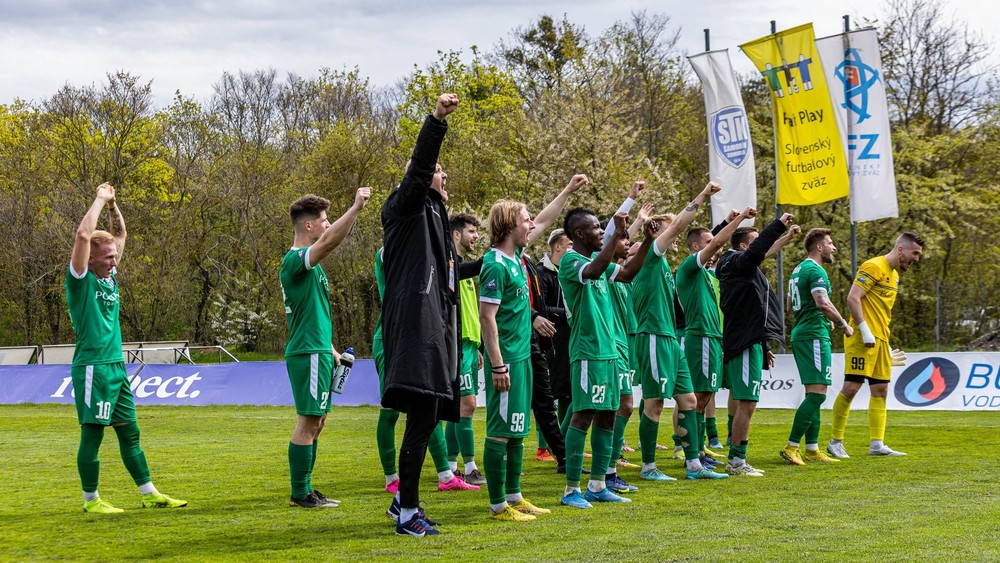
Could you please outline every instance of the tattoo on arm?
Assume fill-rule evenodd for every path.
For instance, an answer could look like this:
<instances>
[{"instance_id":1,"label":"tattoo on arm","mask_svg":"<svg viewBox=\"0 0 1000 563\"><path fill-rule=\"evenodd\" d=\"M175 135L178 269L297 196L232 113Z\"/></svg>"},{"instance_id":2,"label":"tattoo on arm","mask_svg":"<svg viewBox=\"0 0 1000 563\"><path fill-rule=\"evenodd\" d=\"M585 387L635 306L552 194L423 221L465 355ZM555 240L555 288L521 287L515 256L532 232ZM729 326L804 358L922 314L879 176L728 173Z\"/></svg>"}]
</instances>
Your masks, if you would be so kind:
<instances>
[{"instance_id":1,"label":"tattoo on arm","mask_svg":"<svg viewBox=\"0 0 1000 563\"><path fill-rule=\"evenodd\" d=\"M697 211L700 207L698 203L696 202L691 202L685 209L685 211L693 213Z\"/></svg>"},{"instance_id":2,"label":"tattoo on arm","mask_svg":"<svg viewBox=\"0 0 1000 563\"><path fill-rule=\"evenodd\" d=\"M122 232L122 226L120 217L116 208L111 209L111 210L111 230L113 235L120 235Z\"/></svg>"}]
</instances>

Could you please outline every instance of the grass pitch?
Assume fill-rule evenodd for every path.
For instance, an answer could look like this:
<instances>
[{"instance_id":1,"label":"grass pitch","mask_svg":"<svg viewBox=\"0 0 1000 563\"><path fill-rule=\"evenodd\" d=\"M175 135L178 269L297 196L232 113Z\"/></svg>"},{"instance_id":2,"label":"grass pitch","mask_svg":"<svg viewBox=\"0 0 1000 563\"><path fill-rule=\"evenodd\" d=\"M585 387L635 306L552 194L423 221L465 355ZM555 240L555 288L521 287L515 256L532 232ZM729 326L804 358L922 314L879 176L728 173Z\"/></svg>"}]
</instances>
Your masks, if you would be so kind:
<instances>
[{"instance_id":1,"label":"grass pitch","mask_svg":"<svg viewBox=\"0 0 1000 563\"><path fill-rule=\"evenodd\" d=\"M1000 516L1000 412L889 412L887 443L910 454L902 458L869 458L865 413L853 412L846 443L853 458L840 463L791 467L777 456L791 424L792 411L762 410L754 414L749 461L768 472L764 478L733 478L717 482L645 483L634 469L621 471L624 478L640 487L631 504L580 510L557 506L564 483L552 464L534 461L535 438L526 439L523 490L528 499L555 512L532 523L489 522L487 491L438 493L430 459L425 467L421 498L430 516L441 523L442 536L420 539L396 536L384 512L389 503L373 437L378 410L372 407L334 408L321 439L313 483L328 496L343 501L341 508L306 510L288 507L287 443L294 424L294 409L269 407L139 407L142 441L156 486L163 492L191 502L187 509L141 510L139 496L120 460L115 433L107 431L102 448L101 496L127 512L112 517L84 514L75 461L79 430L72 405L0 405L0 561L161 559L166 560L516 560L635 561L810 560L997 560L1000 556L997 528ZM674 477L683 478L681 465L662 451L659 466ZM483 410L476 413L477 457L482 458ZM636 444L637 421L632 419L626 436L628 444ZM669 428L663 426L660 442L669 443Z\"/></svg>"}]
</instances>

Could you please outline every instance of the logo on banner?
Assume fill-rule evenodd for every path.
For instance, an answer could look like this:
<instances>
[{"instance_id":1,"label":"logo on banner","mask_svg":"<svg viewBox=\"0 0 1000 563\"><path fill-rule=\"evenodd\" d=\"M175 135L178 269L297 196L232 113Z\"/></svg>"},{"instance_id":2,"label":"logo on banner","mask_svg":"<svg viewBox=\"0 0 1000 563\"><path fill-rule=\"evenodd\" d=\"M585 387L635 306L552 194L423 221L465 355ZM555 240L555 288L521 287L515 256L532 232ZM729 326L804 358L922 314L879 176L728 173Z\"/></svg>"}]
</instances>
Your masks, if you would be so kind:
<instances>
[{"instance_id":1,"label":"logo on banner","mask_svg":"<svg viewBox=\"0 0 1000 563\"><path fill-rule=\"evenodd\" d=\"M835 69L835 76L844 84L845 102L841 105L857 115L857 124L861 123L872 116L868 112L869 90L880 81L879 73L876 69L864 63L857 49L846 49L844 59Z\"/></svg>"},{"instance_id":2,"label":"logo on banner","mask_svg":"<svg viewBox=\"0 0 1000 563\"><path fill-rule=\"evenodd\" d=\"M946 359L938 357L933 357L919 360L903 372L896 382L894 391L896 399L901 403L909 406L918 407L930 406L943 400L949 396L960 383L960 373L957 365Z\"/></svg>"},{"instance_id":3,"label":"logo on banner","mask_svg":"<svg viewBox=\"0 0 1000 563\"><path fill-rule=\"evenodd\" d=\"M730 107L722 109L714 114L711 119L711 131L718 154L727 162L736 168L741 167L747 160L750 153L750 135L746 113L742 107Z\"/></svg>"}]
</instances>

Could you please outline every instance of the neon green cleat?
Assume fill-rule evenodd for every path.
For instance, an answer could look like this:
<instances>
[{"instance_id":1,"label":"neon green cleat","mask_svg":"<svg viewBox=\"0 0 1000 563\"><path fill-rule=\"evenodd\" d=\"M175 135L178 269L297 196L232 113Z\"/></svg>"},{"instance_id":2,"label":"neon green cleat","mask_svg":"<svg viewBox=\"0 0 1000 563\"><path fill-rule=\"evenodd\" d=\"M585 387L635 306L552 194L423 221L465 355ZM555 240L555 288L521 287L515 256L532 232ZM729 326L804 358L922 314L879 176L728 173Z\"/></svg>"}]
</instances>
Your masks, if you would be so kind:
<instances>
[{"instance_id":1,"label":"neon green cleat","mask_svg":"<svg viewBox=\"0 0 1000 563\"><path fill-rule=\"evenodd\" d=\"M86 501L83 507L83 511L88 513L111 514L124 513L123 509L116 508L99 497L91 501Z\"/></svg>"},{"instance_id":2,"label":"neon green cleat","mask_svg":"<svg viewBox=\"0 0 1000 563\"><path fill-rule=\"evenodd\" d=\"M142 508L177 508L187 506L188 502L183 500L174 499L158 492L156 493L142 495Z\"/></svg>"}]
</instances>

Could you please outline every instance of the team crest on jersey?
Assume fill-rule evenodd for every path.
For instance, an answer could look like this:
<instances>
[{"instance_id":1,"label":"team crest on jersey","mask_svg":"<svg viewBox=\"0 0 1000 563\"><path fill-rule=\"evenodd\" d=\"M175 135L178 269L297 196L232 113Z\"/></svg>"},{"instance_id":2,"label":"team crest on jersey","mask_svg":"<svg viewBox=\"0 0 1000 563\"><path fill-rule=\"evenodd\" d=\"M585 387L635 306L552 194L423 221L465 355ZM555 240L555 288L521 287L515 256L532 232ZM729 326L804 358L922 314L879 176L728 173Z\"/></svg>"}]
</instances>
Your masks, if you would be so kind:
<instances>
[{"instance_id":1,"label":"team crest on jersey","mask_svg":"<svg viewBox=\"0 0 1000 563\"><path fill-rule=\"evenodd\" d=\"M512 275L516 276L518 275L518 271L516 267L515 266L511 266L511 271Z\"/></svg>"},{"instance_id":2,"label":"team crest on jersey","mask_svg":"<svg viewBox=\"0 0 1000 563\"><path fill-rule=\"evenodd\" d=\"M301 258L303 258L305 253L305 249L300 249L298 252L298 256Z\"/></svg>"},{"instance_id":3,"label":"team crest on jersey","mask_svg":"<svg viewBox=\"0 0 1000 563\"><path fill-rule=\"evenodd\" d=\"M484 285L484 289L487 290L492 291L496 291L497 289L497 284L495 279L491 280Z\"/></svg>"}]
</instances>

